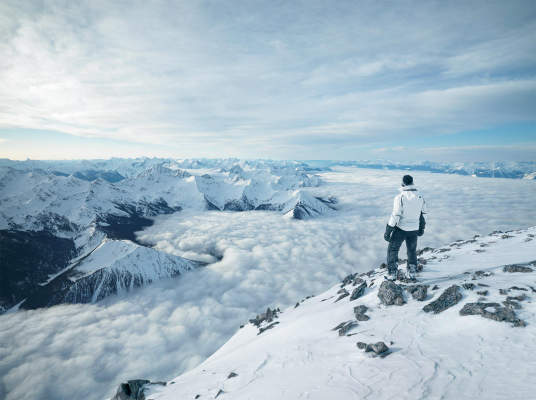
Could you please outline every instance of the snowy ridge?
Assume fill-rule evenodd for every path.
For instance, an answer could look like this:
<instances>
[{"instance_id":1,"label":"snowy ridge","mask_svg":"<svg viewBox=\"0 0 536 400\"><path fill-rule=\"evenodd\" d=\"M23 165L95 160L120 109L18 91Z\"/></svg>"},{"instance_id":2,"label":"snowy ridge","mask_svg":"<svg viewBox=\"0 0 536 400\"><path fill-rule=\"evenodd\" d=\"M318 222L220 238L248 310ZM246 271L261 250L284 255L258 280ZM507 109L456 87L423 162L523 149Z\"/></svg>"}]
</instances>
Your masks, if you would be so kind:
<instances>
[{"instance_id":1,"label":"snowy ridge","mask_svg":"<svg viewBox=\"0 0 536 400\"><path fill-rule=\"evenodd\" d=\"M210 210L231 211L268 210L279 212L290 218L307 219L331 212L334 200L317 199L303 188L320 186L323 182L315 175L305 172L303 165L289 162L271 163L260 161L253 164L235 159L217 160L178 160L144 159L132 160L113 159L105 161L101 160L69 162L65 161L50 162L34 161L16 162L0 160L0 182L0 239L8 246L24 246L7 261L7 269L11 271L6 278L9 289L0 294L0 314L24 300L21 308L36 308L62 303L94 302L109 294L159 279L176 275L205 264L170 256L131 242L136 240L134 233L152 224L150 217L188 209L202 211ZM45 251L46 241L51 248L49 260L38 271L30 265L41 261L25 256L29 249L32 254ZM65 251L66 241L49 238L47 234L73 242L67 253L74 256L68 266L60 250ZM39 247L31 247L37 235Z\"/></svg>"},{"instance_id":2,"label":"snowy ridge","mask_svg":"<svg viewBox=\"0 0 536 400\"><path fill-rule=\"evenodd\" d=\"M425 249L419 261L424 268L414 283L396 281L401 289L403 305L384 305L377 294L384 281L385 269L379 268L360 275L354 274L324 293L310 297L280 312L269 310L241 328L227 343L198 367L164 384L154 384L139 381L145 399L270 399L436 399L497 399L532 398L536 379L532 372L536 365L534 350L536 343L536 303L532 301L536 292L536 226L525 230L492 234L450 244L437 249ZM435 313L422 310L436 307L449 292L459 294L443 311ZM365 344L384 342L389 349L377 347L380 357L355 345L361 342ZM471 305L476 303L485 315L467 315ZM428 286L424 293L409 295L415 285ZM123 394L121 385L115 399L128 399ZM503 314L509 315L510 320L499 322Z\"/></svg>"},{"instance_id":3,"label":"snowy ridge","mask_svg":"<svg viewBox=\"0 0 536 400\"><path fill-rule=\"evenodd\" d=\"M41 169L21 170L10 167L0 167L0 194L2 201L0 208L0 229L38 230L47 229L55 232L79 231L93 224L107 223L106 216L110 215L127 218L134 214L143 217L147 217L174 212L186 208L198 210L220 210L241 211L258 209L271 210L287 210L289 204L296 206L302 197L307 197L307 206L321 214L331 209L298 189L318 186L323 183L318 177L291 167L278 167L258 163L252 168L247 167L247 163L235 162L228 171L223 167L208 174L193 174L175 167L183 163L173 162L153 164L141 171L129 171L135 176L115 182L109 182L99 177L91 181L79 179L74 175L56 175ZM133 167L147 163L132 163Z\"/></svg>"}]
</instances>

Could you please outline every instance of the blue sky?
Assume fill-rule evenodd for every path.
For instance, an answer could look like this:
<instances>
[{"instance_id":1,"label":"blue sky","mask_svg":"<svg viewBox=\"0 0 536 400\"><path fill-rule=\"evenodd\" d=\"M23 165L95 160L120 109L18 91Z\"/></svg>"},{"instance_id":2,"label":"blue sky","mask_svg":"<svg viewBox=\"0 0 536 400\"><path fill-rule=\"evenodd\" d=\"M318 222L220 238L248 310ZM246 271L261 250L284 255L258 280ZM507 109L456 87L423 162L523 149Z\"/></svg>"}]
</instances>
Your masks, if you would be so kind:
<instances>
[{"instance_id":1,"label":"blue sky","mask_svg":"<svg viewBox=\"0 0 536 400\"><path fill-rule=\"evenodd\" d=\"M536 160L536 4L532 1L425 1L405 2L283 1L115 2L11 2L0 0L0 156L15 159L50 159L154 156L177 157L240 157L322 159L371 159L459 161Z\"/></svg>"}]
</instances>

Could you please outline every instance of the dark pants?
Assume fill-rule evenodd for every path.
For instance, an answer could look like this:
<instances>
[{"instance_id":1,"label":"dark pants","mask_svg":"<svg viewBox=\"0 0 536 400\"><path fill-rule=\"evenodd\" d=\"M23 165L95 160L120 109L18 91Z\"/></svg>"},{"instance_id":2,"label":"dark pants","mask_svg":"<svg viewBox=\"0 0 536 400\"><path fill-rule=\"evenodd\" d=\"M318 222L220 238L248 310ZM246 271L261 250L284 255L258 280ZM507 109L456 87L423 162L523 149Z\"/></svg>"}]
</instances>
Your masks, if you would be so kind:
<instances>
[{"instance_id":1,"label":"dark pants","mask_svg":"<svg viewBox=\"0 0 536 400\"><path fill-rule=\"evenodd\" d=\"M393 231L388 245L387 260L389 274L396 274L398 267L398 253L401 246L405 239L407 249L408 265L417 265L417 252L416 254L418 235L418 230L412 231L405 231L396 227Z\"/></svg>"}]
</instances>

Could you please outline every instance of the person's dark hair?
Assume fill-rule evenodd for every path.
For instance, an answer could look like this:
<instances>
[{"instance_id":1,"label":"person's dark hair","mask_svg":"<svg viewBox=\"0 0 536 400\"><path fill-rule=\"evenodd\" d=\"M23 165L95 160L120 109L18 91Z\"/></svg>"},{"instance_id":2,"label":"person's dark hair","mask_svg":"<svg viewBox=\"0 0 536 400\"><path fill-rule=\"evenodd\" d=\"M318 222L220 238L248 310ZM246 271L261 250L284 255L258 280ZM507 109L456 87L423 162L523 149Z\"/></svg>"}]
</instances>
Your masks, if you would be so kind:
<instances>
[{"instance_id":1,"label":"person's dark hair","mask_svg":"<svg viewBox=\"0 0 536 400\"><path fill-rule=\"evenodd\" d=\"M412 176L409 175L405 175L402 180L404 186L413 185L413 180Z\"/></svg>"}]
</instances>

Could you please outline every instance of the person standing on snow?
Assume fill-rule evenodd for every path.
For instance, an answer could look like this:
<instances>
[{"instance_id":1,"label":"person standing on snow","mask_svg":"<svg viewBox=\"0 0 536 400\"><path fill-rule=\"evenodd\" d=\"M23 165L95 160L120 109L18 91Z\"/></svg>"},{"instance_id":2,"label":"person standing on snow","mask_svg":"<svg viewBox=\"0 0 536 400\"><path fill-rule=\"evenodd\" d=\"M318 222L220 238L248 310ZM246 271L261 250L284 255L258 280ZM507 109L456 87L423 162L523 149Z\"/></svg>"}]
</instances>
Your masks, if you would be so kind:
<instances>
[{"instance_id":1,"label":"person standing on snow","mask_svg":"<svg viewBox=\"0 0 536 400\"><path fill-rule=\"evenodd\" d=\"M405 175L403 178L401 193L395 197L393 211L388 224L387 223L384 239L389 242L387 254L387 260L388 272L386 279L393 281L396 280L398 267L398 252L403 242L406 241L407 253L407 265L405 277L410 279L415 277L417 266L417 239L424 234L426 209L426 204L424 198L418 194L417 190L413 184L413 178L409 175Z\"/></svg>"}]
</instances>

